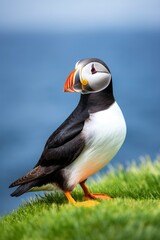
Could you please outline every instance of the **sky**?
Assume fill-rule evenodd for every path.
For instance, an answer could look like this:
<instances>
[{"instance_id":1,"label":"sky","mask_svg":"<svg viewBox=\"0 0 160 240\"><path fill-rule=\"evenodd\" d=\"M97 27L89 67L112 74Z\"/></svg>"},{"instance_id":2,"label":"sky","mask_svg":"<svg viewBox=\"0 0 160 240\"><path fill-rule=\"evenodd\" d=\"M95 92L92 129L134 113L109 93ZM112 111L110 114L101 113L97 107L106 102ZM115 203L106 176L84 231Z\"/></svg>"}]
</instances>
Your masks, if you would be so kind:
<instances>
[{"instance_id":1,"label":"sky","mask_svg":"<svg viewBox=\"0 0 160 240\"><path fill-rule=\"evenodd\" d=\"M14 30L37 29L50 29L62 31L72 29L70 30L88 29L95 30L93 29L114 28L160 28L160 0L136 0L132 1L128 0L100 0L96 1L92 0L44 0L0 0L0 29Z\"/></svg>"}]
</instances>

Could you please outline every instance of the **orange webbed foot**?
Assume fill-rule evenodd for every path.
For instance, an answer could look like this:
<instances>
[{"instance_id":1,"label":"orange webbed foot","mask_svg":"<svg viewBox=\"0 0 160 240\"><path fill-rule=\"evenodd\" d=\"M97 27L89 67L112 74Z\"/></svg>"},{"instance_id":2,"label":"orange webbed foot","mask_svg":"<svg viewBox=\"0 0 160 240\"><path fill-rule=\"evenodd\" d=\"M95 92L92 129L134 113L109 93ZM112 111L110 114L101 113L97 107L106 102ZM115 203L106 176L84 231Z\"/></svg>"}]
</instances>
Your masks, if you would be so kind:
<instances>
[{"instance_id":1,"label":"orange webbed foot","mask_svg":"<svg viewBox=\"0 0 160 240\"><path fill-rule=\"evenodd\" d=\"M108 196L110 195L105 194L91 193L83 196L85 197L83 198L88 199L102 199L100 200L112 199L112 197Z\"/></svg>"},{"instance_id":2,"label":"orange webbed foot","mask_svg":"<svg viewBox=\"0 0 160 240\"><path fill-rule=\"evenodd\" d=\"M99 202L94 200L86 200L88 201L77 202L74 204L75 206L80 207L91 207L95 206L99 204Z\"/></svg>"},{"instance_id":3,"label":"orange webbed foot","mask_svg":"<svg viewBox=\"0 0 160 240\"><path fill-rule=\"evenodd\" d=\"M69 202L75 206L80 207L91 207L99 204L99 202L98 201L90 200L85 201L81 202L76 202L71 195L71 193L69 192L64 192L64 193L67 198Z\"/></svg>"},{"instance_id":4,"label":"orange webbed foot","mask_svg":"<svg viewBox=\"0 0 160 240\"><path fill-rule=\"evenodd\" d=\"M84 198L87 199L102 199L100 200L112 199L112 197L106 194L95 193L91 193L87 187L86 186L84 182L81 182L80 185L84 192Z\"/></svg>"}]
</instances>

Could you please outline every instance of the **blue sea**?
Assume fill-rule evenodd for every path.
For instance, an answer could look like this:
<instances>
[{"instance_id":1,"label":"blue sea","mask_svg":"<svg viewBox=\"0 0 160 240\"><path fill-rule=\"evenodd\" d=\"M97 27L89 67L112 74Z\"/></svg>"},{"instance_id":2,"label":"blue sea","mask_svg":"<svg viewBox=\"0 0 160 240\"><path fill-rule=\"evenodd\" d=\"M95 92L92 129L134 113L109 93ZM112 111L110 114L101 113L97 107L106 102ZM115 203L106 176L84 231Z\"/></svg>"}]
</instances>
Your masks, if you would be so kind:
<instances>
[{"instance_id":1,"label":"blue sea","mask_svg":"<svg viewBox=\"0 0 160 240\"><path fill-rule=\"evenodd\" d=\"M94 57L99 58L106 62L112 73L115 97L123 112L126 120L128 132L126 140L122 148L114 159L109 163L114 166L120 163L126 166L134 160L139 164L141 156L150 155L153 161L160 152L160 31L110 31L94 32L46 33L30 33L0 32L0 39L0 122L0 168L1 172L0 177L0 215L10 212L31 196L35 194L28 193L18 198L13 198L9 196L13 189L8 189L10 183L20 177L32 168L38 160L47 139L52 132L60 125L76 106L80 96L76 93L63 93L63 85L68 75L74 68L75 63L80 59ZM103 171L104 174L108 169L108 166Z\"/></svg>"}]
</instances>

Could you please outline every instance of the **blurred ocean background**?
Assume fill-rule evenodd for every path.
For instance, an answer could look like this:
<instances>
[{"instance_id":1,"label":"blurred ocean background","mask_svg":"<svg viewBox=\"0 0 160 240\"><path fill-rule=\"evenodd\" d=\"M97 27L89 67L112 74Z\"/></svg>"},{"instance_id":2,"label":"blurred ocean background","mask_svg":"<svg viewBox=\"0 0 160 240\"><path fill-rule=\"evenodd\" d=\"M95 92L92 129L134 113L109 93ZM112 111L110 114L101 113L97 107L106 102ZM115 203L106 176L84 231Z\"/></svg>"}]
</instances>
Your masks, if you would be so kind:
<instances>
[{"instance_id":1,"label":"blurred ocean background","mask_svg":"<svg viewBox=\"0 0 160 240\"><path fill-rule=\"evenodd\" d=\"M68 75L74 68L76 62L80 59L94 57L99 58L106 62L112 73L114 92L115 97L123 112L126 120L128 132L126 140L122 148L110 164L114 165L121 164L125 166L134 159L138 164L141 156L150 155L153 161L160 152L160 28L144 27L116 27L110 28L104 25L103 28L96 27L75 29L76 30L66 28L58 30L38 29L27 30L7 28L4 23L4 27L0 26L0 108L1 112L0 123L0 168L1 172L0 177L0 213L1 215L11 211L24 201L35 194L28 193L18 198L11 198L10 194L14 189L8 189L10 183L20 177L32 168L39 159L45 143L50 134L60 125L76 106L79 100L79 94L75 93L63 93L63 85ZM108 167L106 167L103 172L107 171Z\"/></svg>"}]
</instances>

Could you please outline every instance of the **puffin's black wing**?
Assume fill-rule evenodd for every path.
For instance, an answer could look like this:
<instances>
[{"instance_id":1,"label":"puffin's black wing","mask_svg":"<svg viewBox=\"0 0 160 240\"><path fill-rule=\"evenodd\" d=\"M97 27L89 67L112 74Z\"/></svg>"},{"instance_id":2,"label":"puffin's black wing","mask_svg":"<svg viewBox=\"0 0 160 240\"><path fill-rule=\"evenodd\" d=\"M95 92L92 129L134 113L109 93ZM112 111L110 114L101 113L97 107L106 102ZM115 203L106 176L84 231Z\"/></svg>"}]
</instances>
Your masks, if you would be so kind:
<instances>
[{"instance_id":1,"label":"puffin's black wing","mask_svg":"<svg viewBox=\"0 0 160 240\"><path fill-rule=\"evenodd\" d=\"M51 135L47 141L43 152L39 161L36 166L39 165L45 166L52 165L58 165L61 167L63 167L71 163L79 155L83 148L85 144L84 139L81 133L85 121L89 116L88 110L83 109L79 104L78 106L73 112L57 130Z\"/></svg>"},{"instance_id":2,"label":"puffin's black wing","mask_svg":"<svg viewBox=\"0 0 160 240\"><path fill-rule=\"evenodd\" d=\"M78 156L81 152L85 145L85 141L81 133L84 125L85 120L89 117L88 111L83 108L79 105L77 107L69 117L65 121L49 138L47 142L40 158L38 162L33 169L24 176L11 184L10 187L12 187L27 183L33 181L33 180L42 178L50 174L59 169L63 168L73 162Z\"/></svg>"}]
</instances>

